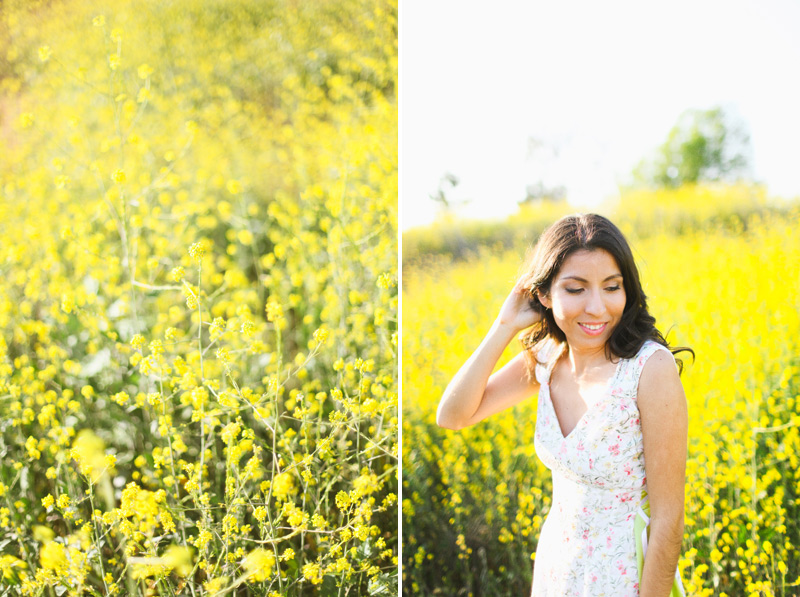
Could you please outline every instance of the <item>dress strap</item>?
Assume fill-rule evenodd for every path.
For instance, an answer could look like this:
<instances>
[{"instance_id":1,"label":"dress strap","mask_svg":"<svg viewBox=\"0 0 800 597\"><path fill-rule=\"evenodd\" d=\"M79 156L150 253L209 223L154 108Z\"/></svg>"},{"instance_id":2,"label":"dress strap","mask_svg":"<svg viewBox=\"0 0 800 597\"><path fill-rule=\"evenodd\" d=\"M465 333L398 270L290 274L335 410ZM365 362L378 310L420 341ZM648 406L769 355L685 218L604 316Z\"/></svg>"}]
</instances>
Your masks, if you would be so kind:
<instances>
[{"instance_id":1,"label":"dress strap","mask_svg":"<svg viewBox=\"0 0 800 597\"><path fill-rule=\"evenodd\" d=\"M550 376L555 363L563 350L563 344L556 342L553 338L548 338L543 344L536 355L535 375L536 379L539 384L545 384L549 382Z\"/></svg>"},{"instance_id":2,"label":"dress strap","mask_svg":"<svg viewBox=\"0 0 800 597\"><path fill-rule=\"evenodd\" d=\"M668 348L652 340L647 340L634 357L630 359L626 359L622 365L623 369L620 373L619 378L619 383L624 393L635 396L637 392L641 374L648 359L657 351L662 350L672 355Z\"/></svg>"}]
</instances>

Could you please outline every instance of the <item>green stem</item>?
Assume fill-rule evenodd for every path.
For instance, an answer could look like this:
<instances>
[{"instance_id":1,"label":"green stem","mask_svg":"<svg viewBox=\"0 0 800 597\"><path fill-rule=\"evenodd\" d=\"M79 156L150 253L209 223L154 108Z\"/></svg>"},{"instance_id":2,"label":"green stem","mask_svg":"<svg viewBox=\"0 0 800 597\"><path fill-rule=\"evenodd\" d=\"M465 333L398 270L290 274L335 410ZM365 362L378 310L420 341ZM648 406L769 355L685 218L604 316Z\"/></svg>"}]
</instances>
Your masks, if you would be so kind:
<instances>
[{"instance_id":1,"label":"green stem","mask_svg":"<svg viewBox=\"0 0 800 597\"><path fill-rule=\"evenodd\" d=\"M98 552L98 556L105 593L108 594L108 587L106 581L101 542L101 537L98 524L97 519L94 513L95 510L93 496L94 496L92 479L89 479L89 496L91 516L96 539L95 544ZM104 472L103 474L108 474Z\"/></svg>"}]
</instances>

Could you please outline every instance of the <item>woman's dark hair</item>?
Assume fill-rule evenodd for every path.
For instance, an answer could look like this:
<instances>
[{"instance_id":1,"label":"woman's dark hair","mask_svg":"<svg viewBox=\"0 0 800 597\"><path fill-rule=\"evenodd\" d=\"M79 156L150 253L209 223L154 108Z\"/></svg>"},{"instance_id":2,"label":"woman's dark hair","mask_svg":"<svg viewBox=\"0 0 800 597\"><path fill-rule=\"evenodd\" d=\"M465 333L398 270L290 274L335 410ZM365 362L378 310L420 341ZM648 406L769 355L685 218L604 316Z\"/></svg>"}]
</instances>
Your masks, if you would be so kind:
<instances>
[{"instance_id":1,"label":"woman's dark hair","mask_svg":"<svg viewBox=\"0 0 800 597\"><path fill-rule=\"evenodd\" d=\"M690 348L684 347L671 348L662 334L655 326L655 318L648 312L646 298L631 249L622 232L608 219L596 214L577 214L561 218L542 233L523 269L520 280L529 293L532 306L542 314L542 321L521 338L528 355L534 357L527 360L532 374L535 358L529 350L549 336L558 342L565 342L566 337L555 321L551 310L546 310L539 300L537 292L546 295L550 293L551 285L566 259L576 251L602 249L612 255L622 274L626 303L621 319L612 332L606 346L607 358L631 358L635 356L646 340L650 339L668 348L674 354L684 351L694 353ZM678 359L678 365L681 370L683 363Z\"/></svg>"}]
</instances>

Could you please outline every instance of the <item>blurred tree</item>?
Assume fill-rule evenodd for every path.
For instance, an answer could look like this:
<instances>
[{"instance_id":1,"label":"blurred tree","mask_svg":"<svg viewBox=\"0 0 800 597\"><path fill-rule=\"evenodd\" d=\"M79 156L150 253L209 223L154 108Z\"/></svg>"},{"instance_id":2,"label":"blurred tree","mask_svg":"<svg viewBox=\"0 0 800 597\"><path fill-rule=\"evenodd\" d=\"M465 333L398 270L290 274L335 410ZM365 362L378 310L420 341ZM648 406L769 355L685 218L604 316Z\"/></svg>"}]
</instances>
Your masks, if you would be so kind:
<instances>
[{"instance_id":1,"label":"blurred tree","mask_svg":"<svg viewBox=\"0 0 800 597\"><path fill-rule=\"evenodd\" d=\"M440 179L438 188L435 194L429 195L430 199L439 204L443 213L448 215L454 212L457 208L470 202L465 199L459 200L454 200L448 196L446 189L449 187L449 191L456 188L460 181L455 175L447 172Z\"/></svg>"},{"instance_id":2,"label":"blurred tree","mask_svg":"<svg viewBox=\"0 0 800 597\"><path fill-rule=\"evenodd\" d=\"M542 181L526 186L526 197L517 203L521 206L524 205L531 205L547 201L566 201L566 187L562 185L550 186L546 186Z\"/></svg>"},{"instance_id":3,"label":"blurred tree","mask_svg":"<svg viewBox=\"0 0 800 597\"><path fill-rule=\"evenodd\" d=\"M636 183L663 187L677 187L685 183L693 183L705 181L734 181L751 178L751 150L749 134L744 124L727 113L720 106L706 110L689 110L683 113L670 132L666 141L657 151L653 159L641 161L632 174Z\"/></svg>"},{"instance_id":4,"label":"blurred tree","mask_svg":"<svg viewBox=\"0 0 800 597\"><path fill-rule=\"evenodd\" d=\"M454 189L459 183L459 179L454 175L450 173L445 173L440 179L438 188L435 194L430 195L430 198L434 201L442 205L446 209L450 208L451 202L447 197L445 191L445 187L448 186Z\"/></svg>"},{"instance_id":5,"label":"blurred tree","mask_svg":"<svg viewBox=\"0 0 800 597\"><path fill-rule=\"evenodd\" d=\"M561 149L558 143L539 137L530 136L528 140L528 149L526 161L532 165L532 169L538 178L536 183L528 184L525 189L525 197L517 203L521 206L526 206L539 204L545 201L566 201L566 187L561 184L554 184L551 173L556 170L561 156Z\"/></svg>"}]
</instances>

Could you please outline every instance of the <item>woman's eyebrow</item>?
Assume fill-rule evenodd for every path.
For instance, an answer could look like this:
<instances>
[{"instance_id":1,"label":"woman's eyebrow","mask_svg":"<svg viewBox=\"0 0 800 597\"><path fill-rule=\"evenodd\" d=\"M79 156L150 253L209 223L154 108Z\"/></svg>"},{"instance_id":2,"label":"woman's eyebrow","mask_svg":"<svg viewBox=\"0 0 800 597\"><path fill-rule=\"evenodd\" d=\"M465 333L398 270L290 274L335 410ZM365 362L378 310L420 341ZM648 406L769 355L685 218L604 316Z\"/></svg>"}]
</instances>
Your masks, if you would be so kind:
<instances>
[{"instance_id":1,"label":"woman's eyebrow","mask_svg":"<svg viewBox=\"0 0 800 597\"><path fill-rule=\"evenodd\" d=\"M578 276L573 275L571 276L565 276L561 278L565 280L569 279L585 283L589 283L587 280ZM604 279L603 282L606 282L612 279L617 278L622 278L622 273L617 273L609 276Z\"/></svg>"}]
</instances>

